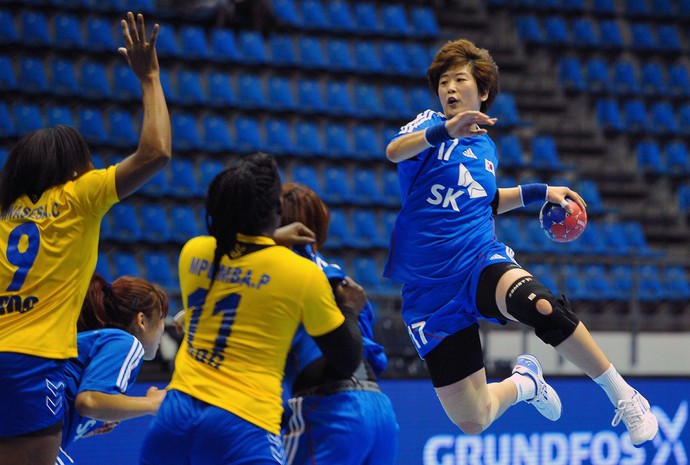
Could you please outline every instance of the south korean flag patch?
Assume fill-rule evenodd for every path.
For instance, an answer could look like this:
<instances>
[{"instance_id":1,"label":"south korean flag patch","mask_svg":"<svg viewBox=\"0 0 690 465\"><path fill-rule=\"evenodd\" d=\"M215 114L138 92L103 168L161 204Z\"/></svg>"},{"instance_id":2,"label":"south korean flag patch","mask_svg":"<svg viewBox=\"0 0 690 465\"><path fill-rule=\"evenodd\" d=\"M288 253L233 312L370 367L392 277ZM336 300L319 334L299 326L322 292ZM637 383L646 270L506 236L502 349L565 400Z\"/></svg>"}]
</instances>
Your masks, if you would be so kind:
<instances>
[{"instance_id":1,"label":"south korean flag patch","mask_svg":"<svg viewBox=\"0 0 690 465\"><path fill-rule=\"evenodd\" d=\"M485 169L489 172L495 176L495 170L493 162L487 159L485 159Z\"/></svg>"}]
</instances>

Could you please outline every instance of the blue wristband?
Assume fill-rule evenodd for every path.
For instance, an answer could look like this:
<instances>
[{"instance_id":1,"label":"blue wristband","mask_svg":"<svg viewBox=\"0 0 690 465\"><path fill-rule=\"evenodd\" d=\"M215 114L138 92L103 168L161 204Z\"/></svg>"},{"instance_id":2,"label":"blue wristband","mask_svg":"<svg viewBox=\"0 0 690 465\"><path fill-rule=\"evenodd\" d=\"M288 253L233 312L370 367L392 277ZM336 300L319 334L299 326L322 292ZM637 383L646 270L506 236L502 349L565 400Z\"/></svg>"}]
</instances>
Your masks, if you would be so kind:
<instances>
[{"instance_id":1,"label":"blue wristband","mask_svg":"<svg viewBox=\"0 0 690 465\"><path fill-rule=\"evenodd\" d=\"M532 183L518 186L520 188L520 192L523 206L537 202L543 202L546 200L548 185L543 183Z\"/></svg>"},{"instance_id":2,"label":"blue wristband","mask_svg":"<svg viewBox=\"0 0 690 465\"><path fill-rule=\"evenodd\" d=\"M433 147L440 145L442 143L453 139L448 132L445 125L445 122L441 122L427 128L424 135L427 143Z\"/></svg>"}]
</instances>

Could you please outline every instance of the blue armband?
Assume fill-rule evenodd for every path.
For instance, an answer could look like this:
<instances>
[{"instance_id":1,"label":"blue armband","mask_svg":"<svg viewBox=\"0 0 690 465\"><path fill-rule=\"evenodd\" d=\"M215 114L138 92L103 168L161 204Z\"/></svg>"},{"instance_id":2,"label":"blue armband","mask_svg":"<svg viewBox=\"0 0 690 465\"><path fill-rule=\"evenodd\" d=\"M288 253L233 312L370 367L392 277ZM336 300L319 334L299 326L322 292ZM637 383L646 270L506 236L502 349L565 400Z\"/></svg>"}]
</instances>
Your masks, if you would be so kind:
<instances>
[{"instance_id":1,"label":"blue armband","mask_svg":"<svg viewBox=\"0 0 690 465\"><path fill-rule=\"evenodd\" d=\"M520 193L523 206L537 202L543 202L546 200L548 185L543 183L532 183L518 186L520 189Z\"/></svg>"},{"instance_id":2,"label":"blue armband","mask_svg":"<svg viewBox=\"0 0 690 465\"><path fill-rule=\"evenodd\" d=\"M442 143L453 139L448 132L445 125L445 122L441 122L429 127L425 130L424 137L428 144L434 147L438 146Z\"/></svg>"}]
</instances>

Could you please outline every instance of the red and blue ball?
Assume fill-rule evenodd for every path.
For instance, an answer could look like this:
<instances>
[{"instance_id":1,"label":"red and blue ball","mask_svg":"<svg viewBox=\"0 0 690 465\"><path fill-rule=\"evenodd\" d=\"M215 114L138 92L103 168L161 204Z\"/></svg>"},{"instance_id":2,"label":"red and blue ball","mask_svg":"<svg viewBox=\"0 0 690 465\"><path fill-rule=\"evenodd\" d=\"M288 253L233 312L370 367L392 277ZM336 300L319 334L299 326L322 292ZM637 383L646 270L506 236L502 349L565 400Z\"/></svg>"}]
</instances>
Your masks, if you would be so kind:
<instances>
[{"instance_id":1,"label":"red and blue ball","mask_svg":"<svg viewBox=\"0 0 690 465\"><path fill-rule=\"evenodd\" d=\"M540 225L546 236L552 240L560 243L573 241L579 237L585 230L587 223L587 215L585 210L581 209L579 205L568 197L566 200L572 209L572 213L567 213L564 207L557 203L547 202L541 207L539 217Z\"/></svg>"}]
</instances>

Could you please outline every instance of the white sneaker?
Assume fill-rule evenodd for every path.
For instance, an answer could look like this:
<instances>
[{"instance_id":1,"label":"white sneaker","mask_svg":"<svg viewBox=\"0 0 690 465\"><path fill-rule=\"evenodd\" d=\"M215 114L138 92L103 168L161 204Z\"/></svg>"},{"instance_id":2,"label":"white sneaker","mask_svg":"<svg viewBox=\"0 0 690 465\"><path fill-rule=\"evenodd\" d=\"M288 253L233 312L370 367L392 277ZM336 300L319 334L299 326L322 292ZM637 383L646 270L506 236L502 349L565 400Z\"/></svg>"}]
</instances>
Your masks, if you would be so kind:
<instances>
[{"instance_id":1,"label":"white sneaker","mask_svg":"<svg viewBox=\"0 0 690 465\"><path fill-rule=\"evenodd\" d=\"M619 400L615 415L611 424L615 427L622 420L628 430L632 444L637 447L641 446L645 442L654 439L658 431L658 420L651 411L649 402L636 390L634 394L630 399L624 400Z\"/></svg>"},{"instance_id":2,"label":"white sneaker","mask_svg":"<svg viewBox=\"0 0 690 465\"><path fill-rule=\"evenodd\" d=\"M561 400L553 388L545 382L543 375L543 370L538 360L535 356L528 354L518 356L515 367L513 368L512 373L517 373L531 378L536 383L536 395L531 399L525 401L532 405L546 418L552 421L556 421L560 418L562 410Z\"/></svg>"}]
</instances>

